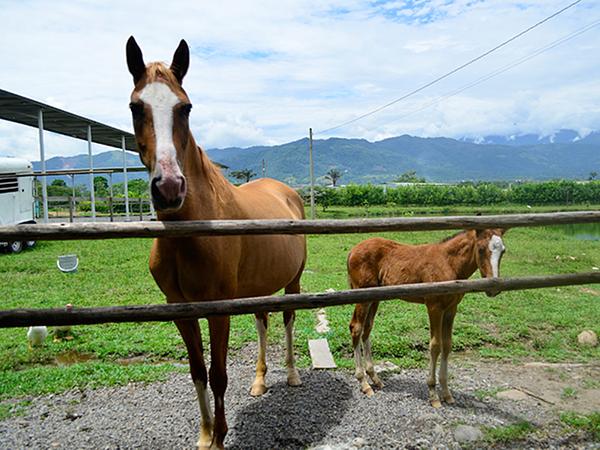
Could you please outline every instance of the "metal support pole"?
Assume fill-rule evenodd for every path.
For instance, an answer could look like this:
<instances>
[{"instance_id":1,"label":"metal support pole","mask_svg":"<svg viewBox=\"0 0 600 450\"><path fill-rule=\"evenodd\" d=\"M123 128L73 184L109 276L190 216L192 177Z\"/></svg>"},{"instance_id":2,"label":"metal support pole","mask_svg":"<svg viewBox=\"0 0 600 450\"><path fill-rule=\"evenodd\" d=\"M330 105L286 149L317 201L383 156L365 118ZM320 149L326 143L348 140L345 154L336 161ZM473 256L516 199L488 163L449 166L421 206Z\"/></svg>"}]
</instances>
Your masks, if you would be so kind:
<instances>
[{"instance_id":1,"label":"metal support pole","mask_svg":"<svg viewBox=\"0 0 600 450\"><path fill-rule=\"evenodd\" d=\"M74 182L75 178L75 174L71 174L71 179L72 195L70 199L70 222L74 222L75 208L75 184Z\"/></svg>"},{"instance_id":2,"label":"metal support pole","mask_svg":"<svg viewBox=\"0 0 600 450\"><path fill-rule=\"evenodd\" d=\"M149 208L150 220L155 219L156 219L156 214L153 203L152 199L151 184L151 180L150 175L148 172L149 199Z\"/></svg>"},{"instance_id":3,"label":"metal support pole","mask_svg":"<svg viewBox=\"0 0 600 450\"><path fill-rule=\"evenodd\" d=\"M92 138L91 125L88 124L87 130L88 148L89 159L90 179L90 193L91 203L92 217L92 221L95 221L96 217L95 193L94 186L93 162L92 149Z\"/></svg>"},{"instance_id":4,"label":"metal support pole","mask_svg":"<svg viewBox=\"0 0 600 450\"><path fill-rule=\"evenodd\" d=\"M46 224L48 221L48 203L47 186L46 167L45 154L43 132L43 112L41 108L38 113L39 144L40 150L40 154L42 174L41 178L42 188L43 209L44 211L43 220Z\"/></svg>"},{"instance_id":5,"label":"metal support pole","mask_svg":"<svg viewBox=\"0 0 600 450\"><path fill-rule=\"evenodd\" d=\"M314 193L314 178L313 155L313 137L312 128L309 128L309 157L310 179L310 207L311 219L315 220L315 214Z\"/></svg>"},{"instance_id":6,"label":"metal support pole","mask_svg":"<svg viewBox=\"0 0 600 450\"><path fill-rule=\"evenodd\" d=\"M129 221L129 204L128 185L127 164L126 153L125 140L125 136L122 136L122 141L123 163L124 186L125 206L125 210L126 220Z\"/></svg>"},{"instance_id":7,"label":"metal support pole","mask_svg":"<svg viewBox=\"0 0 600 450\"><path fill-rule=\"evenodd\" d=\"M109 172L109 195L108 204L109 208L110 220L112 222L114 221L113 214L113 185L112 172Z\"/></svg>"}]
</instances>

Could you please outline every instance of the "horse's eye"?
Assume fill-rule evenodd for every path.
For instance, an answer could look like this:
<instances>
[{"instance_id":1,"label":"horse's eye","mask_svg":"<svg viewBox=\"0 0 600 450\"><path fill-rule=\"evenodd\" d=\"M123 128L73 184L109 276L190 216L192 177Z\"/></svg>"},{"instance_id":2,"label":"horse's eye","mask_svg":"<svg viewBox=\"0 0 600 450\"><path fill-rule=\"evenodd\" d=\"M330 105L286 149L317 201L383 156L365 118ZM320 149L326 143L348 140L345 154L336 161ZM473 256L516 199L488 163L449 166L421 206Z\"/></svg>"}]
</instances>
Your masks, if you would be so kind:
<instances>
[{"instance_id":1,"label":"horse's eye","mask_svg":"<svg viewBox=\"0 0 600 450\"><path fill-rule=\"evenodd\" d=\"M131 102L129 106L134 118L138 118L142 116L144 112L144 106L142 103L136 102Z\"/></svg>"},{"instance_id":2,"label":"horse's eye","mask_svg":"<svg viewBox=\"0 0 600 450\"><path fill-rule=\"evenodd\" d=\"M183 116L187 117L190 113L192 108L192 104L185 104L180 107L180 112Z\"/></svg>"}]
</instances>

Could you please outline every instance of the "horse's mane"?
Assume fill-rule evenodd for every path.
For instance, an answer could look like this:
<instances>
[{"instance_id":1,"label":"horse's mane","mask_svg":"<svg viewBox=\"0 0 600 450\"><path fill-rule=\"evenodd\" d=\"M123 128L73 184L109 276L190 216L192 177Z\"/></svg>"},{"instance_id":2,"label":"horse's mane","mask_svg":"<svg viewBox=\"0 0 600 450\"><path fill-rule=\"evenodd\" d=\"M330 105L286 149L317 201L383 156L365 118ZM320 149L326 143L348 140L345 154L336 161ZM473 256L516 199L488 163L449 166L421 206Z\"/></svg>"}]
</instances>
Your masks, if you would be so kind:
<instances>
[{"instance_id":1,"label":"horse's mane","mask_svg":"<svg viewBox=\"0 0 600 450\"><path fill-rule=\"evenodd\" d=\"M466 230L462 230L450 236L443 238L440 242L440 243L444 243L449 241L467 232Z\"/></svg>"},{"instance_id":2,"label":"horse's mane","mask_svg":"<svg viewBox=\"0 0 600 450\"><path fill-rule=\"evenodd\" d=\"M175 76L166 64L162 62L152 62L147 65L146 70L146 74L148 78L149 82L159 79L161 79L175 85L179 84L179 83Z\"/></svg>"}]
</instances>

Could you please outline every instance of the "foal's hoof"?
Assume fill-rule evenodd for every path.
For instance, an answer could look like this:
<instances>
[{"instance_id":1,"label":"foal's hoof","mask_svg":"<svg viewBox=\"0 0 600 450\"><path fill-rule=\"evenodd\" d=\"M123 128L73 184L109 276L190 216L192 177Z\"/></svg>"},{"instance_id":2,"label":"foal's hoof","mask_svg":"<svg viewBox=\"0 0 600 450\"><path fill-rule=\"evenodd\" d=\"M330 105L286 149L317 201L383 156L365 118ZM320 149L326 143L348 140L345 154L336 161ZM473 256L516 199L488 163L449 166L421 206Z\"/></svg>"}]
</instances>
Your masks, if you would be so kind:
<instances>
[{"instance_id":1,"label":"foal's hoof","mask_svg":"<svg viewBox=\"0 0 600 450\"><path fill-rule=\"evenodd\" d=\"M302 382L300 378L298 377L292 377L294 378L289 378L287 382L289 386L296 387L302 385Z\"/></svg>"},{"instance_id":2,"label":"foal's hoof","mask_svg":"<svg viewBox=\"0 0 600 450\"><path fill-rule=\"evenodd\" d=\"M431 400L431 404L433 408L437 408L435 409L441 408L442 404L441 404L440 400L436 399L435 400Z\"/></svg>"},{"instance_id":3,"label":"foal's hoof","mask_svg":"<svg viewBox=\"0 0 600 450\"><path fill-rule=\"evenodd\" d=\"M372 397L374 394L374 392L371 386L364 386L366 387L362 387L361 390L367 397Z\"/></svg>"},{"instance_id":4,"label":"foal's hoof","mask_svg":"<svg viewBox=\"0 0 600 450\"><path fill-rule=\"evenodd\" d=\"M443 401L449 405L455 404L455 401L452 395L450 394L443 396Z\"/></svg>"},{"instance_id":5,"label":"foal's hoof","mask_svg":"<svg viewBox=\"0 0 600 450\"><path fill-rule=\"evenodd\" d=\"M251 388L250 395L256 397L260 396L266 393L267 389L266 385L261 383L256 383L258 384L253 384Z\"/></svg>"},{"instance_id":6,"label":"foal's hoof","mask_svg":"<svg viewBox=\"0 0 600 450\"><path fill-rule=\"evenodd\" d=\"M297 371L292 372L294 373L289 373L287 378L287 382L289 386L293 386L294 387L299 386L303 383L302 382L299 375Z\"/></svg>"}]
</instances>

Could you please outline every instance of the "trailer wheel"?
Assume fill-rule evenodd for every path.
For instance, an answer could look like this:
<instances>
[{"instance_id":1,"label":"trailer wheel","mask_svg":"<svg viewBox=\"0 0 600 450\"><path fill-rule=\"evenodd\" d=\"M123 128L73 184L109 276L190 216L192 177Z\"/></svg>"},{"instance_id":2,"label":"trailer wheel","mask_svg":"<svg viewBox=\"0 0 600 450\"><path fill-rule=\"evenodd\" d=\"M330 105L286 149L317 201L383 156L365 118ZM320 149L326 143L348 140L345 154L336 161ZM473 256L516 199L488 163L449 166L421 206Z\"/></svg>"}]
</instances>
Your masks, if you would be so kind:
<instances>
[{"instance_id":1,"label":"trailer wheel","mask_svg":"<svg viewBox=\"0 0 600 450\"><path fill-rule=\"evenodd\" d=\"M26 248L31 248L35 246L36 242L35 240L31 240L29 241L25 241L25 244Z\"/></svg>"},{"instance_id":2,"label":"trailer wheel","mask_svg":"<svg viewBox=\"0 0 600 450\"><path fill-rule=\"evenodd\" d=\"M13 241L9 243L9 245L10 251L13 253L20 253L23 249L23 243L20 241Z\"/></svg>"}]
</instances>

